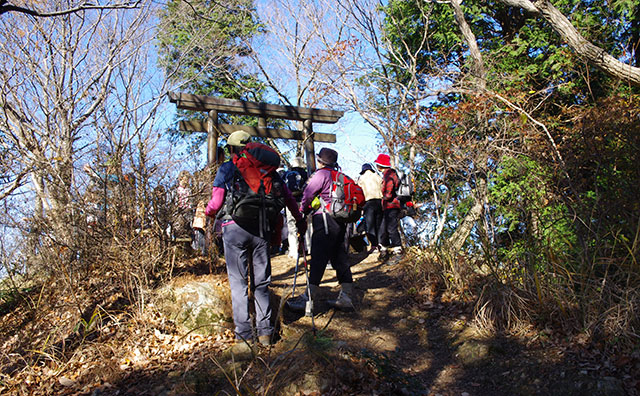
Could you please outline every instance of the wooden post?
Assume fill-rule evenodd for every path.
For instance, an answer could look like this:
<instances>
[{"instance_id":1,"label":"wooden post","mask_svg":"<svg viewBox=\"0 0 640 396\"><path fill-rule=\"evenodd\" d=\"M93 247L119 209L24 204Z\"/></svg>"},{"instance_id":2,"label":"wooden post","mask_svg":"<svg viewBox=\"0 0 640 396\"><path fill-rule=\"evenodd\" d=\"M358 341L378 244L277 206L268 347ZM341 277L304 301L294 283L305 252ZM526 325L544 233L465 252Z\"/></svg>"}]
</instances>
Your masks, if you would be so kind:
<instances>
[{"instance_id":1,"label":"wooden post","mask_svg":"<svg viewBox=\"0 0 640 396\"><path fill-rule=\"evenodd\" d=\"M242 130L253 136L274 139L291 139L303 141L303 156L306 157L307 169L310 173L316 170L316 162L314 141L336 143L336 134L314 133L312 124L315 122L332 124L337 122L345 113L340 111L294 106L277 105L259 102L255 102L173 92L168 92L169 100L176 105L178 109L208 112L207 123L197 120L180 121L180 130L196 132L207 132L207 162L211 163L216 160L218 137L223 133L231 133L237 130ZM242 125L218 124L218 113L231 114L237 114L258 117L258 127L253 127ZM282 119L302 122L302 131L267 127L267 119Z\"/></svg>"},{"instance_id":2,"label":"wooden post","mask_svg":"<svg viewBox=\"0 0 640 396\"><path fill-rule=\"evenodd\" d=\"M304 120L303 125L304 149L307 166L307 171L310 176L316 169L315 149L314 146L312 120Z\"/></svg>"},{"instance_id":3,"label":"wooden post","mask_svg":"<svg viewBox=\"0 0 640 396\"><path fill-rule=\"evenodd\" d=\"M218 127L218 113L215 109L208 112L207 123L207 165L211 165L212 163L216 163L218 159L217 156Z\"/></svg>"}]
</instances>

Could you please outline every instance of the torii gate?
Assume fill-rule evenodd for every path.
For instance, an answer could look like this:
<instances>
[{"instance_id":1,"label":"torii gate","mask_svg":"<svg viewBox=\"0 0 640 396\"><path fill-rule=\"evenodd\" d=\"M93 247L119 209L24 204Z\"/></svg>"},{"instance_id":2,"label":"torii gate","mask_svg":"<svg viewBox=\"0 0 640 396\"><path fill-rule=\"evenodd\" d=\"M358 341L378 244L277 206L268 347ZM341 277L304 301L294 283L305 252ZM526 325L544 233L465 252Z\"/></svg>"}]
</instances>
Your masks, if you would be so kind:
<instances>
[{"instance_id":1,"label":"torii gate","mask_svg":"<svg viewBox=\"0 0 640 396\"><path fill-rule=\"evenodd\" d=\"M219 134L229 134L237 130L242 130L253 136L284 139L303 140L307 166L309 173L316 171L314 141L336 143L336 134L314 133L312 125L314 122L331 124L336 123L345 113L341 111L269 104L258 102L235 100L190 94L169 92L168 95L171 103L175 103L178 109L208 112L207 121L181 121L179 127L182 131L207 133L207 158L208 164L217 160L217 145ZM237 114L258 117L258 127L253 127L240 125L218 124L218 113ZM303 131L269 128L265 125L268 118L303 121Z\"/></svg>"}]
</instances>

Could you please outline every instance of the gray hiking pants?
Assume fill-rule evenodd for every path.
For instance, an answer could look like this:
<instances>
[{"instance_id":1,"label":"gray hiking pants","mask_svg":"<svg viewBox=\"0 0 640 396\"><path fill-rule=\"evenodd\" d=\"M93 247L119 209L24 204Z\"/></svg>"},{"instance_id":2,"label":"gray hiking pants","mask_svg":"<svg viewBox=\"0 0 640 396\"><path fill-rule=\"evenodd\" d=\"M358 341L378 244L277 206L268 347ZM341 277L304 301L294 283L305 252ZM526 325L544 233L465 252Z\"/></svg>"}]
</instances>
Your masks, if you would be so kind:
<instances>
[{"instance_id":1,"label":"gray hiking pants","mask_svg":"<svg viewBox=\"0 0 640 396\"><path fill-rule=\"evenodd\" d=\"M229 283L231 291L233 315L235 327L236 338L251 341L253 337L248 292L248 273L249 265L252 264L252 285L254 289L254 300L257 336L270 335L274 332L271 321L272 311L269 288L271 280L271 267L267 240L263 239L248 232L233 222L224 226L222 230L222 236Z\"/></svg>"}]
</instances>

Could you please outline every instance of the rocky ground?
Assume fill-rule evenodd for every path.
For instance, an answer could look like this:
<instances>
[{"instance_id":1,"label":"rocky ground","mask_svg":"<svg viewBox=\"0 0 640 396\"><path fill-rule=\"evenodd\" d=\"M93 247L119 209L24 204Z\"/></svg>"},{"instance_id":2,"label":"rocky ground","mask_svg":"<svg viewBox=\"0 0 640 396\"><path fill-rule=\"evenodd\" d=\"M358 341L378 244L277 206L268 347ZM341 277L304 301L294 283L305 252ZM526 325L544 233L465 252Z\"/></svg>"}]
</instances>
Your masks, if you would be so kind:
<instances>
[{"instance_id":1,"label":"rocky ground","mask_svg":"<svg viewBox=\"0 0 640 396\"><path fill-rule=\"evenodd\" d=\"M352 269L356 286L356 309L353 313L330 310L325 300L337 296L338 286L333 269L326 272L313 319L282 309L285 299L291 295L295 262L287 256L276 256L272 260L274 303L281 308L278 318L278 342L271 347L254 346L250 354L242 359L230 353L232 334L227 309L208 316L221 319L215 326L195 320L195 330L187 330L150 301L143 312L135 313L135 307L121 305L119 296L105 296L99 320L88 323L84 332L65 320L72 302L34 316L33 310L16 308L0 317L0 342L3 348L0 394L121 395L297 395L637 395L640 352L603 355L599 347L582 343L578 337L571 337L550 329L534 330L519 336L483 336L472 323L472 305L461 297L448 295L434 285L433 290L420 294L403 279L412 258L408 257L393 263L378 261L375 256L353 255ZM225 305L226 276L222 267L199 264L180 268L173 280L178 286L212 284L223 293L216 304ZM305 278L300 268L297 294L302 291ZM210 332L198 331L207 327L218 329Z\"/></svg>"}]
</instances>

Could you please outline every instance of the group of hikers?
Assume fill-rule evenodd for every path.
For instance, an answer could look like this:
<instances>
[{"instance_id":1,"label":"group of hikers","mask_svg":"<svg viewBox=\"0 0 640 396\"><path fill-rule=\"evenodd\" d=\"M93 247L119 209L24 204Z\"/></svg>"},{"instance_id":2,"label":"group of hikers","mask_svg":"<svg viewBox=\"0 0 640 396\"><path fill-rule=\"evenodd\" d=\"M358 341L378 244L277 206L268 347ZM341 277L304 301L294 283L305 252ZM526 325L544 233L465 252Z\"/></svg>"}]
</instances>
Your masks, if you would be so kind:
<instances>
[{"instance_id":1,"label":"group of hikers","mask_svg":"<svg viewBox=\"0 0 640 396\"><path fill-rule=\"evenodd\" d=\"M402 203L396 194L400 180L398 174L391 166L389 155L379 154L374 163L378 172L369 164L364 164L356 183L340 171L337 151L323 147L316 155L319 167L297 191L291 191L293 173L278 173L280 158L277 152L268 146L251 141L251 135L243 131L236 131L228 136L226 144L230 159L220 165L215 176L210 199L203 212L220 224L224 255L231 293L233 316L237 346L256 341L263 345L271 345L274 341L273 307L270 301L271 268L270 257L270 246L282 220L281 211L285 208L289 232L289 256L296 258L310 254L308 286L302 294L287 301L286 307L293 312L302 312L316 296L328 263L335 270L340 289L337 299L326 301L330 306L342 310L353 310L354 287L345 238L348 223L360 219L362 207L366 235L370 245L369 254L377 250L381 259L402 253L401 239L398 227ZM296 158L291 165L303 179L307 177L303 159ZM255 318L255 332L250 313L249 283L252 287ZM306 236L308 223L311 227L310 242Z\"/></svg>"},{"instance_id":2,"label":"group of hikers","mask_svg":"<svg viewBox=\"0 0 640 396\"><path fill-rule=\"evenodd\" d=\"M98 172L86 164L83 169L89 177L89 183L87 188L85 212L88 230L91 234L108 225L130 230L136 233L154 231L162 240L179 242L188 244L189 248L205 254L207 245L205 240L206 218L204 212L207 196L199 197L198 186L194 186L194 177L189 171L180 171L173 189L168 189L163 185L155 186L145 211L141 211L136 196L138 192L135 177L131 174L120 175L113 169L106 168L103 172Z\"/></svg>"}]
</instances>

